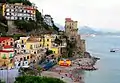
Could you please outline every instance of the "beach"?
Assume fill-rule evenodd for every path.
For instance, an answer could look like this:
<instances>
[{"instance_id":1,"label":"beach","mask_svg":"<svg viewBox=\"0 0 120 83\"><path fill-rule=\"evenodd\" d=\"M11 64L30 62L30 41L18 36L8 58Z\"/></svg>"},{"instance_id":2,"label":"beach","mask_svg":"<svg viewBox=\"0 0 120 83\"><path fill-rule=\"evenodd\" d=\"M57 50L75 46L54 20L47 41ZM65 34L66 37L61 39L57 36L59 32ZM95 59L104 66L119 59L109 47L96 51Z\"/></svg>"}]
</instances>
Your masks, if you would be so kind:
<instances>
[{"instance_id":1,"label":"beach","mask_svg":"<svg viewBox=\"0 0 120 83\"><path fill-rule=\"evenodd\" d=\"M84 73L83 75L84 69L81 68L84 67L89 68L86 66L90 65L89 66L93 64L93 60L90 58L80 58L82 59L77 59L72 61L72 65L67 67L68 66L62 66L56 65L49 70L48 71L44 71L42 72L42 76L53 77L58 78L66 82L67 83L84 83Z\"/></svg>"}]
</instances>

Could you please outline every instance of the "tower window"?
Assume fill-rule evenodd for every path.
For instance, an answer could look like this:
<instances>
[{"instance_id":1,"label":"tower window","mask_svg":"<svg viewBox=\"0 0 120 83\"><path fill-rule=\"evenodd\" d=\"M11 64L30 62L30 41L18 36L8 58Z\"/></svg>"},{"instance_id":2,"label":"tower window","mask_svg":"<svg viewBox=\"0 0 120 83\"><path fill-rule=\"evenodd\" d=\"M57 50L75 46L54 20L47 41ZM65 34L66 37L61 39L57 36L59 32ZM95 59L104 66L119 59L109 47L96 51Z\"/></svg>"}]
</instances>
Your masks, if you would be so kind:
<instances>
[{"instance_id":1,"label":"tower window","mask_svg":"<svg viewBox=\"0 0 120 83\"><path fill-rule=\"evenodd\" d=\"M49 41L49 39L46 40Z\"/></svg>"}]
</instances>

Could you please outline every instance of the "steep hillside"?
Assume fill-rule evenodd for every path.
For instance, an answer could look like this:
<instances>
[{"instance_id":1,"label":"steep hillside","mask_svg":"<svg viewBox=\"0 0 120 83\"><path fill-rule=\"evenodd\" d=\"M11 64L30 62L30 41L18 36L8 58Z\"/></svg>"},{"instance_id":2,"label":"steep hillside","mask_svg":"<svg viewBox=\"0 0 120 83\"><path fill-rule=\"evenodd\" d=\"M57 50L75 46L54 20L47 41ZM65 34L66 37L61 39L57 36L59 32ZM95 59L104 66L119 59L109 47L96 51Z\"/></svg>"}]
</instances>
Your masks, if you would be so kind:
<instances>
[{"instance_id":1,"label":"steep hillside","mask_svg":"<svg viewBox=\"0 0 120 83\"><path fill-rule=\"evenodd\" d=\"M36 12L36 21L28 20L30 21L24 20L20 20L14 21L14 23L17 29L18 29L24 32L33 32L37 33L34 31L38 31L38 30L43 32L48 31L52 32L60 30L57 28L59 27L56 27L53 20L52 19L53 26L52 27L46 24L43 19L44 19L42 15L41 16L41 11L40 13L37 9ZM7 29L7 23L6 19L2 16L2 5L0 8L0 32L5 33L3 32L7 31L8 27ZM27 5L31 6L33 4L27 0L1 0L3 1L0 0L0 4L5 3L12 3L10 4L15 3L24 3L22 4Z\"/></svg>"}]
</instances>

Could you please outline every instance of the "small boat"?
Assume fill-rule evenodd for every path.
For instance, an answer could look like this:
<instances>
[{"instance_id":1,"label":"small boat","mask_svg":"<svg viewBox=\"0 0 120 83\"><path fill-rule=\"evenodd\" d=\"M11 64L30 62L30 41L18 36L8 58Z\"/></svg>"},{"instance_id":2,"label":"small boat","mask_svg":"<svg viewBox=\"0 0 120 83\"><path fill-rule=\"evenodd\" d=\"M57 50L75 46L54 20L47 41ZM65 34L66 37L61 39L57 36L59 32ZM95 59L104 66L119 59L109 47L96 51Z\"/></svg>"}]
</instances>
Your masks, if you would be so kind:
<instances>
[{"instance_id":1,"label":"small boat","mask_svg":"<svg viewBox=\"0 0 120 83\"><path fill-rule=\"evenodd\" d=\"M116 52L116 51L112 49L112 50L109 51L111 52Z\"/></svg>"}]
</instances>

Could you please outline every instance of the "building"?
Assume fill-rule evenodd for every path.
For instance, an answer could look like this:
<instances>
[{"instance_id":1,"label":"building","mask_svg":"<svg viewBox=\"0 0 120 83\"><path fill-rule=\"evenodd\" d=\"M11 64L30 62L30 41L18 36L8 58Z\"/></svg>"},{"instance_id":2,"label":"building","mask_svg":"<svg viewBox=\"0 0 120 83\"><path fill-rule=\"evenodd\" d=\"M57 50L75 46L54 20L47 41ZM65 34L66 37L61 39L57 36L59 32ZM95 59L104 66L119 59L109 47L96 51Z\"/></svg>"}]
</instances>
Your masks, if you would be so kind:
<instances>
[{"instance_id":1,"label":"building","mask_svg":"<svg viewBox=\"0 0 120 83\"><path fill-rule=\"evenodd\" d=\"M23 5L22 3L8 4L6 4L6 3L2 5L2 14L5 18L7 20L8 30L7 34L17 34L19 32L23 33L19 30L20 29L17 29L15 24L14 23L15 20L32 20L36 21L36 7L35 6L31 6Z\"/></svg>"},{"instance_id":2,"label":"building","mask_svg":"<svg viewBox=\"0 0 120 83\"><path fill-rule=\"evenodd\" d=\"M0 66L12 67L13 65L12 58L13 60L14 54L14 39L11 37L0 37Z\"/></svg>"},{"instance_id":3,"label":"building","mask_svg":"<svg viewBox=\"0 0 120 83\"><path fill-rule=\"evenodd\" d=\"M52 19L53 18L49 15L44 15L44 22L50 26L53 26Z\"/></svg>"},{"instance_id":4,"label":"building","mask_svg":"<svg viewBox=\"0 0 120 83\"><path fill-rule=\"evenodd\" d=\"M85 40L82 40L80 35L78 33L77 23L79 22L75 21L74 21L70 18L66 18L65 21L65 34L68 38L69 41L74 42L75 42L75 48L77 49L74 49L75 56L76 55L79 53L81 53L83 56L85 51L86 52L85 44Z\"/></svg>"},{"instance_id":5,"label":"building","mask_svg":"<svg viewBox=\"0 0 120 83\"><path fill-rule=\"evenodd\" d=\"M2 8L3 8L3 17L4 15L6 19L9 20L36 20L36 8L33 6L26 6L21 3L16 3L14 4L4 4Z\"/></svg>"},{"instance_id":6,"label":"building","mask_svg":"<svg viewBox=\"0 0 120 83\"><path fill-rule=\"evenodd\" d=\"M12 46L13 48L14 44L14 39L11 37L0 37L0 46L2 47L8 45Z\"/></svg>"},{"instance_id":7,"label":"building","mask_svg":"<svg viewBox=\"0 0 120 83\"><path fill-rule=\"evenodd\" d=\"M78 35L78 31L77 24L79 22L75 21L74 21L70 18L66 18L65 21L65 33L67 37L68 35L69 39L72 39Z\"/></svg>"},{"instance_id":8,"label":"building","mask_svg":"<svg viewBox=\"0 0 120 83\"><path fill-rule=\"evenodd\" d=\"M14 48L12 46L8 45L5 46L3 46L1 51L0 49L0 67L5 66L9 68L12 68L14 64L13 63L14 52Z\"/></svg>"},{"instance_id":9,"label":"building","mask_svg":"<svg viewBox=\"0 0 120 83\"><path fill-rule=\"evenodd\" d=\"M56 35L57 34L43 34L45 35L37 36L33 36L32 38L38 41L39 41L40 45L41 48L45 48L49 50L52 50L54 55L57 57L60 53L59 48L60 48L58 44L55 43L55 39L60 36Z\"/></svg>"},{"instance_id":10,"label":"building","mask_svg":"<svg viewBox=\"0 0 120 83\"><path fill-rule=\"evenodd\" d=\"M35 61L36 57L35 59L35 56L32 55L28 53L29 54L25 53L24 55L22 54L18 54L14 57L15 67L17 68L23 66L28 66L31 62ZM25 64L24 65L24 63L25 63Z\"/></svg>"},{"instance_id":11,"label":"building","mask_svg":"<svg viewBox=\"0 0 120 83\"><path fill-rule=\"evenodd\" d=\"M20 37L20 39L15 41L15 58L14 56L15 63L15 67L18 68L22 66L29 66L31 62L32 63L39 63L45 56L45 54L46 50L40 46L40 42L38 40L37 41L35 37Z\"/></svg>"},{"instance_id":12,"label":"building","mask_svg":"<svg viewBox=\"0 0 120 83\"><path fill-rule=\"evenodd\" d=\"M30 37L26 42L26 51L35 56L36 58L36 63L39 63L42 59L43 57L44 59L46 50L45 48L40 46L40 42L34 38Z\"/></svg>"},{"instance_id":13,"label":"building","mask_svg":"<svg viewBox=\"0 0 120 83\"><path fill-rule=\"evenodd\" d=\"M11 62L14 55L14 51L1 50L0 51L0 66L7 66L8 67L10 63L13 63Z\"/></svg>"}]
</instances>

